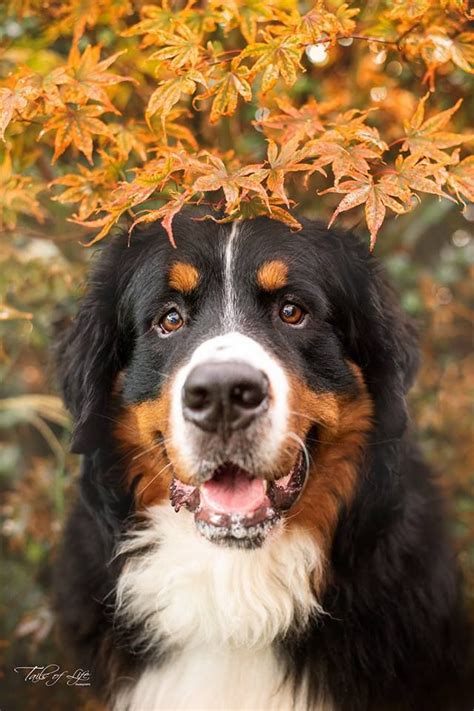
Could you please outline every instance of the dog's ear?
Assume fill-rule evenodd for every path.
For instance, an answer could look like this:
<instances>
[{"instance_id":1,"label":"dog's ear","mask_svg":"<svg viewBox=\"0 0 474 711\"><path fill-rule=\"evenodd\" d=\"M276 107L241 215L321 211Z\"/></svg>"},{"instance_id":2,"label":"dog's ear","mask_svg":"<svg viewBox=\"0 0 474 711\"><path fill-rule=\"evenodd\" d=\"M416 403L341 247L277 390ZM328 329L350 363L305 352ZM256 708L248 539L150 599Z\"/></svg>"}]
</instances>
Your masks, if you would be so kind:
<instances>
[{"instance_id":1,"label":"dog's ear","mask_svg":"<svg viewBox=\"0 0 474 711\"><path fill-rule=\"evenodd\" d=\"M419 365L419 355L417 330L413 322L403 310L383 268L369 252L365 244L361 243L353 234L333 231L334 236L340 241L340 248L334 251L330 257L338 262L326 265L329 280L335 293L334 325L338 328L347 354L361 369L376 407L376 417L381 428L388 437L399 437L404 430L406 422L406 409L405 396L412 384Z\"/></svg>"},{"instance_id":2,"label":"dog's ear","mask_svg":"<svg viewBox=\"0 0 474 711\"><path fill-rule=\"evenodd\" d=\"M368 277L360 279L362 289L357 291L356 300L351 311L351 337L350 348L355 360L363 370L368 387L375 402L378 421L386 434L397 437L404 431L406 420L406 394L413 382L419 366L418 332L414 322L404 313L383 269L371 256L365 261Z\"/></svg>"},{"instance_id":3,"label":"dog's ear","mask_svg":"<svg viewBox=\"0 0 474 711\"><path fill-rule=\"evenodd\" d=\"M122 270L117 267L121 252L120 246L117 242L104 249L88 283L87 291L81 302L78 313L72 323L59 339L54 349L55 361L64 400L74 419L74 428L71 448L73 452L90 454L101 447L105 439L104 435L109 427L107 412L110 396L116 379L126 360L123 332L124 324L120 323L119 296L122 292L117 275Z\"/></svg>"},{"instance_id":4,"label":"dog's ear","mask_svg":"<svg viewBox=\"0 0 474 711\"><path fill-rule=\"evenodd\" d=\"M372 262L369 277L367 302L361 304L363 313L359 313L359 326L362 330L362 338L358 339L357 347L361 360L365 365L366 380L375 400L379 422L387 435L397 437L404 431L406 422L406 395L415 378L419 365L418 333L414 323L401 308L397 297L380 265Z\"/></svg>"}]
</instances>

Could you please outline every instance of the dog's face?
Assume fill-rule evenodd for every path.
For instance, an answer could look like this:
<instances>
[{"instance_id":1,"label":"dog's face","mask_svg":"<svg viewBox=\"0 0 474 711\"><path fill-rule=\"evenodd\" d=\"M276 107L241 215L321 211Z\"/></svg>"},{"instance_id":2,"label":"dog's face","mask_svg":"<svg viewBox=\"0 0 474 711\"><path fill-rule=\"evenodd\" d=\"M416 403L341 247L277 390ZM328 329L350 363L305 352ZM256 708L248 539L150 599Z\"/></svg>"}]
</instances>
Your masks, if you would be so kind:
<instances>
[{"instance_id":1,"label":"dog's face","mask_svg":"<svg viewBox=\"0 0 474 711\"><path fill-rule=\"evenodd\" d=\"M351 236L333 236L313 226L295 234L279 223L264 219L220 226L183 217L175 228L177 248L173 248L160 232L134 236L130 247L117 246L103 257L94 301L96 320L105 322L94 349L109 346L109 369L100 385L97 372L89 389L89 414L77 413L89 430L85 440L91 440L91 417L96 441L101 417L115 421L113 439L127 462L124 486L133 490L138 509L170 499L177 511L183 506L192 513L199 532L215 543L260 546L271 532L292 525L313 526L326 547L329 543L341 506L349 506L357 484L357 472L368 437L373 430L377 398L372 395L374 377L385 378L379 389L395 387L401 392L410 368L383 366L381 334L393 343L397 333L388 334L377 299L379 286L370 283L370 258ZM91 448L109 446L96 442Z\"/></svg>"}]
</instances>

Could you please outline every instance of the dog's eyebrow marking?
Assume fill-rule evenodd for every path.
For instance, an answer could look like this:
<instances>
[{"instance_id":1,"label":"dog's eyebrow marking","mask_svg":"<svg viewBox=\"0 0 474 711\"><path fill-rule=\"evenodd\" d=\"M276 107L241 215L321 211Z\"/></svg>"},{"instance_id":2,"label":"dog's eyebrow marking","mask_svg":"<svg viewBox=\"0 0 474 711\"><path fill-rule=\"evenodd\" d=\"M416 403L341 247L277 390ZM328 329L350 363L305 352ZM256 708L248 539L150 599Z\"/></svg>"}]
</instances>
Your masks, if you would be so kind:
<instances>
[{"instance_id":1,"label":"dog's eyebrow marking","mask_svg":"<svg viewBox=\"0 0 474 711\"><path fill-rule=\"evenodd\" d=\"M288 270L288 266L283 260L272 260L262 264L257 271L257 283L262 290L267 291L274 291L287 285Z\"/></svg>"},{"instance_id":2,"label":"dog's eyebrow marking","mask_svg":"<svg viewBox=\"0 0 474 711\"><path fill-rule=\"evenodd\" d=\"M183 262L175 262L170 269L168 280L170 287L183 293L190 293L198 286L200 279L199 271L193 265Z\"/></svg>"}]
</instances>

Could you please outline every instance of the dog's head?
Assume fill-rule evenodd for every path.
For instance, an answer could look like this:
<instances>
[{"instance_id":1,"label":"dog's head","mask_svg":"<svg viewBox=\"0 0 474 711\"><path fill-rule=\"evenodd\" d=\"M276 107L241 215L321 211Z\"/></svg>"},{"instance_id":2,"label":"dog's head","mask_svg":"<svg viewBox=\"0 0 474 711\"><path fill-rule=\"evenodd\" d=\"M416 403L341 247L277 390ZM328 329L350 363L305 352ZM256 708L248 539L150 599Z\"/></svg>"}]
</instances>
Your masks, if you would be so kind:
<instances>
[{"instance_id":1,"label":"dog's head","mask_svg":"<svg viewBox=\"0 0 474 711\"><path fill-rule=\"evenodd\" d=\"M302 231L293 234L286 226L266 218L226 225L192 219L197 215L187 212L175 218L176 249L171 246L159 224L126 238L116 238L103 250L76 320L57 348L65 399L75 418L74 450L92 457L113 451L124 475L119 482L101 481L101 491L112 485L132 492L137 510L169 499L177 510L183 506L192 512L199 532L213 541L257 547L280 522L314 528L326 545L332 536L341 505L350 506L369 440L398 439L405 428L405 395L418 365L415 332L399 309L381 271L364 245L350 234L327 230L318 223L305 222Z\"/></svg>"}]
</instances>

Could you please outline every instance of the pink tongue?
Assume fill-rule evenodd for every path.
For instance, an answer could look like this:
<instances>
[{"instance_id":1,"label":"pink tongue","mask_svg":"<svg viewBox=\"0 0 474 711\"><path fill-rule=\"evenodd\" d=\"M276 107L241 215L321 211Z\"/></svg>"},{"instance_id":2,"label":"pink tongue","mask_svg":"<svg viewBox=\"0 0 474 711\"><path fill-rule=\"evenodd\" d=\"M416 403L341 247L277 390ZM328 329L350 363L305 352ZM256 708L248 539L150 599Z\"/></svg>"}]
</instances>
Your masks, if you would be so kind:
<instances>
[{"instance_id":1,"label":"pink tongue","mask_svg":"<svg viewBox=\"0 0 474 711\"><path fill-rule=\"evenodd\" d=\"M242 514L247 514L254 511L264 505L269 505L263 480L259 479L251 479L241 470L229 467L221 470L209 481L201 486L201 504L217 512L229 514L237 513Z\"/></svg>"}]
</instances>

